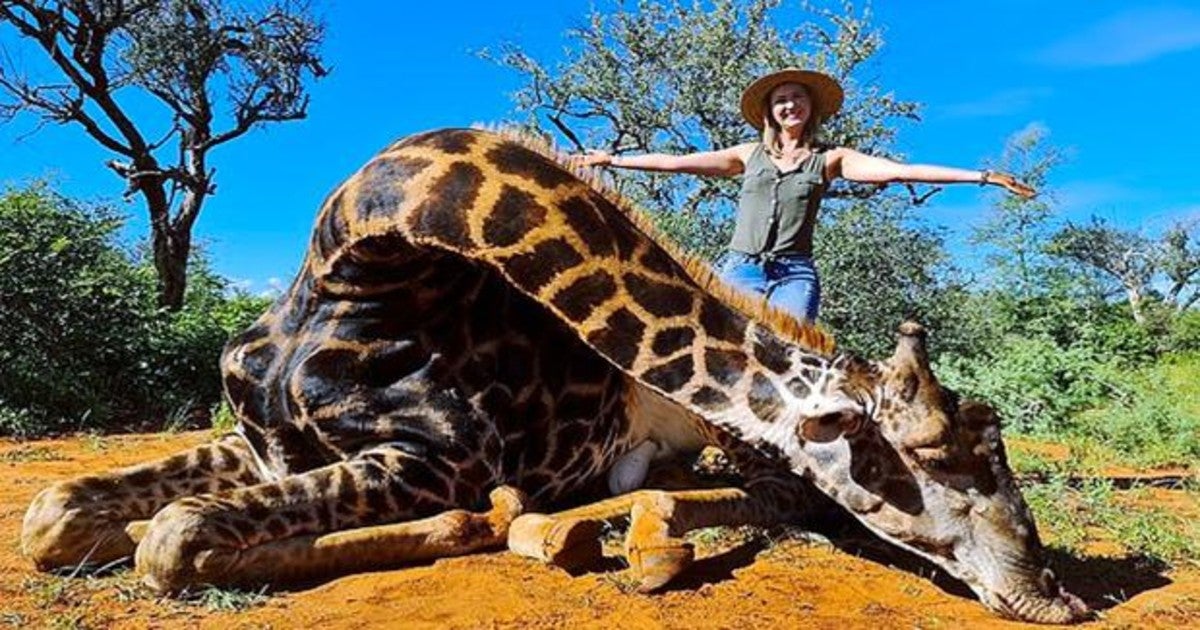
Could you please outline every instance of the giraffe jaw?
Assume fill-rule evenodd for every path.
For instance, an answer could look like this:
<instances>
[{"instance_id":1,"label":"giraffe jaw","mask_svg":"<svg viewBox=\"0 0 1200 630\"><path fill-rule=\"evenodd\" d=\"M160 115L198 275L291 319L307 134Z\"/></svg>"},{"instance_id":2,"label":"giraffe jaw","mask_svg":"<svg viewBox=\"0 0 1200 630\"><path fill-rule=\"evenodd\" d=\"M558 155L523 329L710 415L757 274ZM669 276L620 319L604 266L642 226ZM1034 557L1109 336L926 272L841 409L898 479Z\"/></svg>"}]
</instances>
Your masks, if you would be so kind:
<instances>
[{"instance_id":1,"label":"giraffe jaw","mask_svg":"<svg viewBox=\"0 0 1200 630\"><path fill-rule=\"evenodd\" d=\"M881 453L889 443L880 433L870 428L861 435L824 442L807 441L792 462L795 473L811 478L821 490L854 515L865 526L885 540L929 560L972 589L982 603L1001 616L1037 623L1060 624L1079 622L1090 617L1086 604L1061 588L1051 572L1045 568L1040 544L1037 540L1033 522L1013 483L1005 480L991 493L985 494L970 486L964 491L956 488L961 480L924 470L912 457L895 451L895 458L853 466L856 456L865 460L867 453ZM907 473L915 485L905 501L893 491L900 486L877 483L888 474Z\"/></svg>"},{"instance_id":2,"label":"giraffe jaw","mask_svg":"<svg viewBox=\"0 0 1200 630\"><path fill-rule=\"evenodd\" d=\"M1005 567L1006 562L987 549L964 550L961 539L956 546L948 542L944 545L917 544L906 534L889 532L868 517L874 514L889 509L884 502L868 506L866 510L851 510L860 522L879 537L923 558L945 570L948 574L968 586L984 606L1002 617L1032 623L1061 625L1081 622L1091 618L1094 614L1081 599L1064 589L1049 568L1034 569Z\"/></svg>"}]
</instances>

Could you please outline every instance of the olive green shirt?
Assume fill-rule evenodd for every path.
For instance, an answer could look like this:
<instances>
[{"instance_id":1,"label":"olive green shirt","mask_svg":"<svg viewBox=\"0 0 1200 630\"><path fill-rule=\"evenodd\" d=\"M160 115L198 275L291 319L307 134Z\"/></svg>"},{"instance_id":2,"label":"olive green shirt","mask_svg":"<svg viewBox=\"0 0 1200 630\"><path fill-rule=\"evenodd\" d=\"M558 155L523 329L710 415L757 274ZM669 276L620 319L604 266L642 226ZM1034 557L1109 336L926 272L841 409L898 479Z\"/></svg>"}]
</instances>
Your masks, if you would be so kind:
<instances>
[{"instance_id":1,"label":"olive green shirt","mask_svg":"<svg viewBox=\"0 0 1200 630\"><path fill-rule=\"evenodd\" d=\"M760 142L752 152L745 166L734 231L729 249L751 255L768 254L796 254L811 256L813 248L813 230L821 199L827 187L824 178L826 156L824 152L814 151L792 170L783 173L770 159Z\"/></svg>"}]
</instances>

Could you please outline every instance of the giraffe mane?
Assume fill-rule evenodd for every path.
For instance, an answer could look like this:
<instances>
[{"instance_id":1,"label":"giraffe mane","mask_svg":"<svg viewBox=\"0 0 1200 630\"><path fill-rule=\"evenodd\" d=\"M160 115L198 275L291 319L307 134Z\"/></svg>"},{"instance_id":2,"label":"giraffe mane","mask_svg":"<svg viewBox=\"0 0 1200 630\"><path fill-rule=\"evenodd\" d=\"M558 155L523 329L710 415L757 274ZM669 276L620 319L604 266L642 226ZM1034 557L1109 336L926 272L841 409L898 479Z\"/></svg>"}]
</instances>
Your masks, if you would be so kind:
<instances>
[{"instance_id":1,"label":"giraffe mane","mask_svg":"<svg viewBox=\"0 0 1200 630\"><path fill-rule=\"evenodd\" d=\"M686 251L663 232L655 223L652 216L604 181L598 170L581 167L571 159L570 154L559 149L547 139L522 128L511 125L492 125L474 124L474 128L498 134L553 161L587 184L596 192L621 211L630 221L634 227L662 248L684 271L695 285L724 304L768 329L779 337L798 345L806 351L815 352L827 357L834 355L836 343L831 333L819 326L796 317L786 311L768 304L765 298L736 288L722 280L704 258Z\"/></svg>"}]
</instances>

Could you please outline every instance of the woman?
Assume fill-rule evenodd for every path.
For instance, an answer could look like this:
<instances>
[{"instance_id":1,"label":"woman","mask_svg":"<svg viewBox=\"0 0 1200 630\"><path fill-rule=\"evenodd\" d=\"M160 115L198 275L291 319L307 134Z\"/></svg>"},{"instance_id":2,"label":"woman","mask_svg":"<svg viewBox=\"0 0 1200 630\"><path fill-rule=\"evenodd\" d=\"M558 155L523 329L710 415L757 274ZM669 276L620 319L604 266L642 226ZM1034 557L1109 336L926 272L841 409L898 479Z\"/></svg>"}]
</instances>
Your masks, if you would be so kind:
<instances>
[{"instance_id":1,"label":"woman","mask_svg":"<svg viewBox=\"0 0 1200 630\"><path fill-rule=\"evenodd\" d=\"M837 178L866 183L917 182L930 183L972 183L1001 186L1022 197L1032 197L1035 191L1006 174L929 165L910 165L864 154L845 147L823 148L814 143L819 124L840 110L844 91L833 78L821 73L790 68L758 78L744 91L740 107L747 122L762 132L761 140L721 150L682 155L654 154L615 157L603 152L590 152L580 160L585 165L721 176L744 175L733 236L720 270L721 277L737 287L765 295L771 304L814 322L818 315L821 286L812 259L813 231L821 198L831 182Z\"/></svg>"}]
</instances>

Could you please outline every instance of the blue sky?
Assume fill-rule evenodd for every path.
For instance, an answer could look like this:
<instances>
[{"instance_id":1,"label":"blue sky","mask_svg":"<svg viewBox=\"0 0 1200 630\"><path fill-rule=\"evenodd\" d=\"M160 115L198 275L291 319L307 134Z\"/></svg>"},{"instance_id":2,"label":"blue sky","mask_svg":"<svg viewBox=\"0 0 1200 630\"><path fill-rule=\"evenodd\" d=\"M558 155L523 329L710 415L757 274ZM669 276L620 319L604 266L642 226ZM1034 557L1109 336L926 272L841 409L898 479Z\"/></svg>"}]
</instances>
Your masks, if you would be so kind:
<instances>
[{"instance_id":1,"label":"blue sky","mask_svg":"<svg viewBox=\"0 0 1200 630\"><path fill-rule=\"evenodd\" d=\"M913 161L972 167L999 153L1006 137L1034 123L1049 129L1051 142L1070 152L1070 161L1055 171L1050 187L1063 217L1081 220L1093 214L1152 233L1176 220L1200 217L1199 124L1200 5L1191 1L1130 3L1107 0L1029 1L876 0L873 22L884 29L887 46L858 81L875 81L905 99L923 102L922 121L902 126L896 147ZM564 31L581 23L589 1L410 3L328 0L318 5L329 26L324 54L334 73L313 87L309 119L264 128L216 151L210 160L217 170L218 194L208 202L194 233L208 248L217 271L257 291L290 279L300 263L316 209L327 192L390 140L424 129L498 121L512 116L510 94L522 84L518 74L475 56L473 51L511 40L544 62L553 62L565 47ZM110 157L75 127L46 127L31 135L37 121L20 118L0 128L0 183L15 184L48 177L67 195L116 203L130 215L129 234L139 236L147 230L141 205L119 201L121 183L102 164ZM981 220L991 197L966 185L941 192L920 213L932 223L949 228L955 256L968 266L976 253L962 243L970 227ZM0 43L13 60L35 66L36 56L3 28Z\"/></svg>"}]
</instances>

